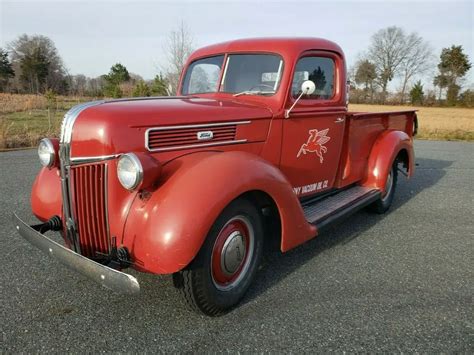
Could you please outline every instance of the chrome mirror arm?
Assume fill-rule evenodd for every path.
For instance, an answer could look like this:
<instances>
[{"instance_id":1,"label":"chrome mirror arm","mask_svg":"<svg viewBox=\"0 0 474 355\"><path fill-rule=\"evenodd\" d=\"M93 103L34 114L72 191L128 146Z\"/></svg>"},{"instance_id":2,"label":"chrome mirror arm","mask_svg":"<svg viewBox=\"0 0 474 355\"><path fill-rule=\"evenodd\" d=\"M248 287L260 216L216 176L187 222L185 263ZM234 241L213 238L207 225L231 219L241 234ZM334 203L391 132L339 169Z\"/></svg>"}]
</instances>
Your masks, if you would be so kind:
<instances>
[{"instance_id":1,"label":"chrome mirror arm","mask_svg":"<svg viewBox=\"0 0 474 355\"><path fill-rule=\"evenodd\" d=\"M301 89L301 93L290 108L286 110L285 111L285 118L289 118L290 113L295 106L304 94L305 95L310 95L314 92L316 88L314 82L310 80L307 80L302 83Z\"/></svg>"},{"instance_id":2,"label":"chrome mirror arm","mask_svg":"<svg viewBox=\"0 0 474 355\"><path fill-rule=\"evenodd\" d=\"M292 110L301 98L305 93L306 92L301 92L301 93L290 108L286 110L285 111L285 118L289 118L291 110Z\"/></svg>"}]
</instances>

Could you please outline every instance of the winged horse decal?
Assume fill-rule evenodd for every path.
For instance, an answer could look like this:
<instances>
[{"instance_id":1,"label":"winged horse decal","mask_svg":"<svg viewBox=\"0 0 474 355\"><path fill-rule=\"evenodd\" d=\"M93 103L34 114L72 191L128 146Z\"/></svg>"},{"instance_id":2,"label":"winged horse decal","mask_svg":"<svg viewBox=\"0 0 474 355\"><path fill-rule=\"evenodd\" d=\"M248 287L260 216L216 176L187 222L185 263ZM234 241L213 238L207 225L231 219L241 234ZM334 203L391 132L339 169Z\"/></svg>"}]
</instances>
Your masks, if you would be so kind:
<instances>
[{"instance_id":1,"label":"winged horse decal","mask_svg":"<svg viewBox=\"0 0 474 355\"><path fill-rule=\"evenodd\" d=\"M320 160L320 163L323 163L324 158L322 154L327 152L327 148L323 145L328 142L331 138L327 136L329 128L319 131L317 129L313 129L309 130L309 137L307 142L303 143L296 157L299 158L301 154L312 153L316 153Z\"/></svg>"}]
</instances>

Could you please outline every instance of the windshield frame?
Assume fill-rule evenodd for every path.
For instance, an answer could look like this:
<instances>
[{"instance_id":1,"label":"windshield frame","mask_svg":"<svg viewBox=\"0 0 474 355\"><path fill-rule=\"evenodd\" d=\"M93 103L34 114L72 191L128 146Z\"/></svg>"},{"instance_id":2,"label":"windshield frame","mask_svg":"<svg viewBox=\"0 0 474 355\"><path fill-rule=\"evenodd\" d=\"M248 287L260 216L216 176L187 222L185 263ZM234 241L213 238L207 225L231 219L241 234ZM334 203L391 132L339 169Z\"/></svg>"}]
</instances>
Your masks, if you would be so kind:
<instances>
[{"instance_id":1,"label":"windshield frame","mask_svg":"<svg viewBox=\"0 0 474 355\"><path fill-rule=\"evenodd\" d=\"M249 93L245 95L241 95L236 97L248 96L271 97L279 93L283 79L284 75L285 65L285 61L282 55L278 53L273 52L261 51L237 51L233 52L219 53L217 52L210 55L203 56L195 59L187 65L182 77L182 81L180 91L182 93L184 89L185 79L188 74L189 68L196 62L204 59L216 57L224 55L223 64L219 74L218 80L217 91L204 92L200 93L184 94L189 96L196 95L202 95L223 94L232 95L237 94L233 92L221 91L224 83L230 56L237 55L271 55L277 57L280 61L279 67L278 84L276 89L273 93L264 95L256 93Z\"/></svg>"}]
</instances>

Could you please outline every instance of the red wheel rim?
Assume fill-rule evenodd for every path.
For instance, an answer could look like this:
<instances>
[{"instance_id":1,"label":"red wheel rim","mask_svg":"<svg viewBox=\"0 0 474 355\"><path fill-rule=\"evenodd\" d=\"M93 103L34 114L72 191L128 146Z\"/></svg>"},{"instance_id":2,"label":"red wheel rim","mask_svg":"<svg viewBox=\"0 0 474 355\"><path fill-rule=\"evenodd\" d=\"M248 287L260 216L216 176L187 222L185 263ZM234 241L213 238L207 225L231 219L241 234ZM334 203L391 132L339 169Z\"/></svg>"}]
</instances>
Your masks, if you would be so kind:
<instances>
[{"instance_id":1,"label":"red wheel rim","mask_svg":"<svg viewBox=\"0 0 474 355\"><path fill-rule=\"evenodd\" d=\"M243 216L236 216L227 222L218 234L212 251L211 266L211 275L215 286L221 290L227 290L237 285L242 279L248 270L253 253L254 235L253 229L249 220Z\"/></svg>"}]
</instances>

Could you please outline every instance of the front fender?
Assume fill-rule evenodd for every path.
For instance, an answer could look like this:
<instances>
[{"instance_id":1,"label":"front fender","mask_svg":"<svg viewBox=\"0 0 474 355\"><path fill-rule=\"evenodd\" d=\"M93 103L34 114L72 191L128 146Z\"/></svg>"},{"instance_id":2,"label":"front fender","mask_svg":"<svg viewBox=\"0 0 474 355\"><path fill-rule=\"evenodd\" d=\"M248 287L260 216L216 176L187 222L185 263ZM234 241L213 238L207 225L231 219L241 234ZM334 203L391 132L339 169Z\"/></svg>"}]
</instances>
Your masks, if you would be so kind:
<instances>
[{"instance_id":1,"label":"front fender","mask_svg":"<svg viewBox=\"0 0 474 355\"><path fill-rule=\"evenodd\" d=\"M280 213L282 232L282 249L287 250L313 237L316 233L316 229L306 222L301 206L293 191L291 186L279 169L257 156L245 152L234 151L225 153L213 152L202 152L180 157L163 166L162 176L155 191L149 195L143 195L134 200L128 216L124 232L123 243L129 250L138 270L154 273L172 273L180 270L190 263L198 252L216 218L231 201L246 192L257 190L265 192L272 197Z\"/></svg>"},{"instance_id":2,"label":"front fender","mask_svg":"<svg viewBox=\"0 0 474 355\"><path fill-rule=\"evenodd\" d=\"M31 196L31 205L33 214L41 221L46 221L55 215L62 216L62 211L61 181L60 179L58 169L54 168L50 169L42 167L40 171L36 177L32 187Z\"/></svg>"},{"instance_id":3,"label":"front fender","mask_svg":"<svg viewBox=\"0 0 474 355\"><path fill-rule=\"evenodd\" d=\"M384 191L387 178L394 160L403 149L407 152L408 162L408 172L410 177L414 171L414 162L413 141L404 131L385 131L378 137L373 146L368 161L367 170L365 178L362 182L362 186L376 188Z\"/></svg>"}]
</instances>

